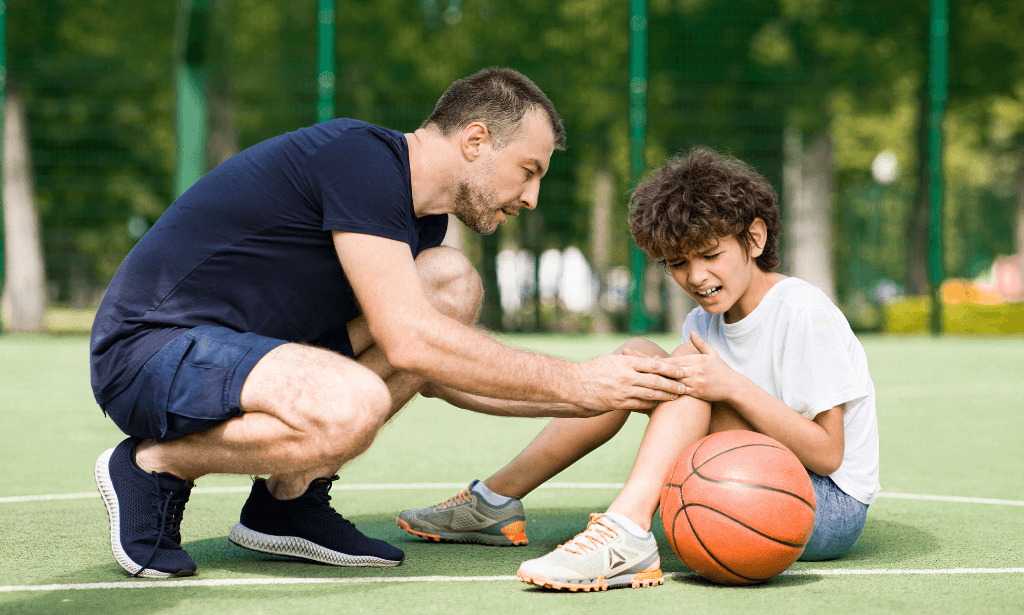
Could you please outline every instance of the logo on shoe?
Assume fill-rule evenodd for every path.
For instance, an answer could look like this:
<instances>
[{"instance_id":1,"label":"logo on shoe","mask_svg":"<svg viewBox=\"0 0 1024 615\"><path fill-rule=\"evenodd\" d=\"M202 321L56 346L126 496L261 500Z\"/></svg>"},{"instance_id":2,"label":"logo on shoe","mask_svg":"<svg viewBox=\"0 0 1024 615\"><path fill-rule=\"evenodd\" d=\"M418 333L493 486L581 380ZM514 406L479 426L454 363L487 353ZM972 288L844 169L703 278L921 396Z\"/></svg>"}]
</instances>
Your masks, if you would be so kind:
<instances>
[{"instance_id":1,"label":"logo on shoe","mask_svg":"<svg viewBox=\"0 0 1024 615\"><path fill-rule=\"evenodd\" d=\"M618 568L624 567L627 563L627 556L619 551L615 547L609 546L607 550L608 552L608 565L610 573L616 572Z\"/></svg>"}]
</instances>

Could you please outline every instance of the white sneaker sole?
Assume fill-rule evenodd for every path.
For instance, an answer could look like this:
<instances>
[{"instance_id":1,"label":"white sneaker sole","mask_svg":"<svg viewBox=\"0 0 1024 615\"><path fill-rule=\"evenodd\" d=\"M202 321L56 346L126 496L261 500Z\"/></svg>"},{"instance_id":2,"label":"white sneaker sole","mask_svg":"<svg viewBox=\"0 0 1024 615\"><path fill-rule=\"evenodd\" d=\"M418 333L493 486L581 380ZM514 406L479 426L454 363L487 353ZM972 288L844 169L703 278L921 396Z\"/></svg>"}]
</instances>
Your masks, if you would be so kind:
<instances>
[{"instance_id":1,"label":"white sneaker sole","mask_svg":"<svg viewBox=\"0 0 1024 615\"><path fill-rule=\"evenodd\" d=\"M243 548L269 554L296 557L336 566L393 567L401 564L403 560L394 561L370 556L354 556L331 550L305 539L295 537L267 535L250 529L237 522L230 532L228 537L231 542Z\"/></svg>"},{"instance_id":2,"label":"white sneaker sole","mask_svg":"<svg viewBox=\"0 0 1024 615\"><path fill-rule=\"evenodd\" d=\"M549 578L542 573L521 569L517 572L517 576L520 581L540 587L558 590L568 590L574 592L605 591L609 589L624 588L644 588L662 585L664 580L660 565L657 561L652 567L640 572L631 572L622 574L609 578L600 577L593 581L572 581Z\"/></svg>"},{"instance_id":3,"label":"white sneaker sole","mask_svg":"<svg viewBox=\"0 0 1024 615\"><path fill-rule=\"evenodd\" d=\"M132 560L123 549L120 539L119 504L109 473L109 460L115 449L111 448L101 454L96 463L94 475L97 486L107 511L110 524L110 540L112 553L118 564L130 574L135 575L142 567ZM174 576L189 576L193 574L193 570L186 570L175 573L167 573L147 568L137 575L141 578L168 578Z\"/></svg>"}]
</instances>

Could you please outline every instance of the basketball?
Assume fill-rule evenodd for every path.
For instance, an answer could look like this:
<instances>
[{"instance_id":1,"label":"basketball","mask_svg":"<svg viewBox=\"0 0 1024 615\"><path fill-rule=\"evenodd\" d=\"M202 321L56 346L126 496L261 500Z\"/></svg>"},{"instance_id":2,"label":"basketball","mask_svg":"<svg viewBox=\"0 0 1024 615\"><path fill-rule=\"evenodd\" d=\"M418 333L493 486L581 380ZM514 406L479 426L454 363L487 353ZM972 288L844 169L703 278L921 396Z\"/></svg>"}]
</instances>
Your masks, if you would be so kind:
<instances>
[{"instance_id":1,"label":"basketball","mask_svg":"<svg viewBox=\"0 0 1024 615\"><path fill-rule=\"evenodd\" d=\"M809 475L795 455L787 448L770 437L754 432L737 430L712 434L694 443L679 458L661 490L660 507L665 534L676 555L695 573L713 582L730 585L744 585L764 582L786 570L799 558L814 531L815 497Z\"/></svg>"}]
</instances>

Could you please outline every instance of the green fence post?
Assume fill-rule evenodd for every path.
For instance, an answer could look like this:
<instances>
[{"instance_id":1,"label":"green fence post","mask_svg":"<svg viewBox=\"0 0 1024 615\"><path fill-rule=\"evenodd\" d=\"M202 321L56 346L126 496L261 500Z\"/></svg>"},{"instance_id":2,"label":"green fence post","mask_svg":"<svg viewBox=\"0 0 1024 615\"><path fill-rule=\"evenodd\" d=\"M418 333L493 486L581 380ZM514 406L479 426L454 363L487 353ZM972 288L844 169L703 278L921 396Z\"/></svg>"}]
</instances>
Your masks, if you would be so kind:
<instances>
[{"instance_id":1,"label":"green fence post","mask_svg":"<svg viewBox=\"0 0 1024 615\"><path fill-rule=\"evenodd\" d=\"M335 107L334 100L336 73L335 46L335 0L318 0L318 49L317 82L318 95L317 100L317 124L335 118Z\"/></svg>"},{"instance_id":2,"label":"green fence post","mask_svg":"<svg viewBox=\"0 0 1024 615\"><path fill-rule=\"evenodd\" d=\"M6 0L0 0L0 293L2 293L5 275L4 240L4 221L2 164L3 158L3 144L2 139L4 132L4 112L7 69L6 24L7 20L6 5ZM0 333L3 333L3 321L0 317Z\"/></svg>"},{"instance_id":3,"label":"green fence post","mask_svg":"<svg viewBox=\"0 0 1024 615\"><path fill-rule=\"evenodd\" d=\"M630 36L629 66L630 126L630 164L631 184L635 187L645 169L644 153L647 123L646 97L647 91L647 35L648 25L646 0L630 0L630 14L629 18ZM631 243L630 255L632 276L629 298L629 330L633 333L648 331L654 322L644 308L643 302L644 292L644 274L646 259L644 253Z\"/></svg>"},{"instance_id":4,"label":"green fence post","mask_svg":"<svg viewBox=\"0 0 1024 615\"><path fill-rule=\"evenodd\" d=\"M944 330L943 306L941 287L943 276L943 230L944 200L943 147L943 123L947 98L948 68L948 42L949 28L947 0L930 0L930 20L928 82L930 100L928 123L928 165L930 210L929 237L929 274L931 301L930 318L930 331L939 336Z\"/></svg>"},{"instance_id":5,"label":"green fence post","mask_svg":"<svg viewBox=\"0 0 1024 615\"><path fill-rule=\"evenodd\" d=\"M208 20L207 0L180 0L176 42L177 47L174 73L176 94L177 161L174 188L175 198L183 193L207 172L207 146L209 115L206 87L206 44Z\"/></svg>"}]
</instances>

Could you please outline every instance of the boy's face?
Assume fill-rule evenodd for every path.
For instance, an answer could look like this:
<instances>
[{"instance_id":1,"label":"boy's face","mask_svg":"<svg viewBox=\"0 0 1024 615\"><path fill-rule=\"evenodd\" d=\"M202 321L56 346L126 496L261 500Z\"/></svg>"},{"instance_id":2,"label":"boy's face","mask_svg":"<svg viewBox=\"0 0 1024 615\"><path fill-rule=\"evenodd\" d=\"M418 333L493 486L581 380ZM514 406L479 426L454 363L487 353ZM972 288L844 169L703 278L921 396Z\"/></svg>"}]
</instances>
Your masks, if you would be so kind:
<instances>
[{"instance_id":1,"label":"boy's face","mask_svg":"<svg viewBox=\"0 0 1024 615\"><path fill-rule=\"evenodd\" d=\"M759 282L766 274L757 266L755 258L763 252L764 237L753 227L764 224L758 220L751 227L752 243L749 254L734 235L725 236L701 248L665 261L672 278L704 309L711 314L725 314L726 323L736 322L751 312L764 296L756 291L762 286Z\"/></svg>"}]
</instances>

